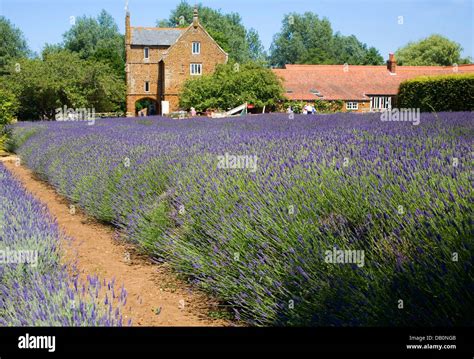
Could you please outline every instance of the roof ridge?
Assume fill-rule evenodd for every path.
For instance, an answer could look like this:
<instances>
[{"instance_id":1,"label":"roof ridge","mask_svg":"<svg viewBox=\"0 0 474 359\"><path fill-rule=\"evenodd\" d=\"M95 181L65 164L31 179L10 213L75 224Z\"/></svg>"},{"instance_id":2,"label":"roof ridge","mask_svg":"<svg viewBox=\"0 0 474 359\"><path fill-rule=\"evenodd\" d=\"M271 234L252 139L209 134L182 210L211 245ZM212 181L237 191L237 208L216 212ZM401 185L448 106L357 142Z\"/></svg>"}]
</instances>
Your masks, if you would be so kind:
<instances>
[{"instance_id":1,"label":"roof ridge","mask_svg":"<svg viewBox=\"0 0 474 359\"><path fill-rule=\"evenodd\" d=\"M396 74L391 74L385 65L350 65L348 71L344 73L342 65L312 65L308 64L294 65L289 64L287 68L272 69L278 76L283 78L285 88L293 91L286 94L287 98L295 100L312 101L317 99L310 89L316 89L323 95L325 100L334 99L367 100L369 95L392 96L397 95L399 84L403 81L420 76L432 76L453 74L453 66L397 66ZM459 67L459 73L474 73L474 65Z\"/></svg>"},{"instance_id":2,"label":"roof ridge","mask_svg":"<svg viewBox=\"0 0 474 359\"><path fill-rule=\"evenodd\" d=\"M146 27L138 26L134 26L130 28L132 29L147 30L154 30L158 31L163 30L168 30L185 31L186 29L187 28L182 28L164 27Z\"/></svg>"},{"instance_id":3,"label":"roof ridge","mask_svg":"<svg viewBox=\"0 0 474 359\"><path fill-rule=\"evenodd\" d=\"M177 39L181 37L185 31L177 28L157 28L141 27L137 27L131 30L131 45L154 46L170 46L176 43Z\"/></svg>"},{"instance_id":4,"label":"roof ridge","mask_svg":"<svg viewBox=\"0 0 474 359\"><path fill-rule=\"evenodd\" d=\"M287 70L293 68L318 67L320 68L327 67L329 68L334 67L340 67L346 64L286 64L285 67L287 68L274 68L280 70ZM431 69L435 70L436 69L441 70L450 69L454 66L428 65L398 65L396 69ZM357 67L358 68L386 68L386 65L347 65L351 68ZM461 64L457 67L467 67L474 66L474 64Z\"/></svg>"}]
</instances>

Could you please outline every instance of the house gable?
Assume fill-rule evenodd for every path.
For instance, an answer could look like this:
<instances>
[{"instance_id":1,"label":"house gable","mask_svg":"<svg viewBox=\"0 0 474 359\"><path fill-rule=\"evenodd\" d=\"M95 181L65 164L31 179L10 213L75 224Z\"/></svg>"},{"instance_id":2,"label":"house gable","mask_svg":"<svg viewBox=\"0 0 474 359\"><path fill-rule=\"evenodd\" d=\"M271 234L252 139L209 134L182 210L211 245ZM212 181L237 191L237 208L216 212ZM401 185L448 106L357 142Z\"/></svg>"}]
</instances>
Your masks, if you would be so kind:
<instances>
[{"instance_id":1,"label":"house gable","mask_svg":"<svg viewBox=\"0 0 474 359\"><path fill-rule=\"evenodd\" d=\"M202 68L202 75L212 74L218 64L226 63L228 60L228 55L215 41L206 31L201 24L196 25L191 25L184 31L173 45L164 52L161 60L164 64L165 78L165 89L166 93L173 94L178 93L183 82L192 76L190 72L190 64L201 64ZM199 54L193 54L193 43L197 41L200 45L200 50Z\"/></svg>"}]
</instances>

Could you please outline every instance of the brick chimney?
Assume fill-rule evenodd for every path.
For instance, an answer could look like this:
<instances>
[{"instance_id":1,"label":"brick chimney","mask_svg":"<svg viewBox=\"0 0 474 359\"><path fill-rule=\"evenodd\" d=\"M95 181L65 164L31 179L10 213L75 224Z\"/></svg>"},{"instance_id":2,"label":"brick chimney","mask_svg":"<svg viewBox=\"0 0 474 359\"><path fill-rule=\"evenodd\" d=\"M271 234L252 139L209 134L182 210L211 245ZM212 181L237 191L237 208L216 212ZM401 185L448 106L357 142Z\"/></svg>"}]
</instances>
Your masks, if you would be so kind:
<instances>
[{"instance_id":1,"label":"brick chimney","mask_svg":"<svg viewBox=\"0 0 474 359\"><path fill-rule=\"evenodd\" d=\"M390 53L389 56L389 58L387 62L387 68L391 74L392 73L395 74L396 72L396 70L397 62L393 53Z\"/></svg>"},{"instance_id":2,"label":"brick chimney","mask_svg":"<svg viewBox=\"0 0 474 359\"><path fill-rule=\"evenodd\" d=\"M198 9L197 4L194 8L193 19L193 27L196 28L198 27L199 23L198 13Z\"/></svg>"},{"instance_id":3,"label":"brick chimney","mask_svg":"<svg viewBox=\"0 0 474 359\"><path fill-rule=\"evenodd\" d=\"M126 15L125 26L125 44L128 45L131 43L130 18L130 13L127 9Z\"/></svg>"},{"instance_id":4,"label":"brick chimney","mask_svg":"<svg viewBox=\"0 0 474 359\"><path fill-rule=\"evenodd\" d=\"M130 109L129 98L128 94L131 92L130 84L131 82L131 75L129 65L131 58L131 34L130 17L130 13L127 6L126 12L125 27L125 61L126 65L125 70L125 76L127 92L126 101L127 105L127 109L126 116L129 117L134 117L134 109L132 110ZM134 103L133 106L134 108Z\"/></svg>"}]
</instances>

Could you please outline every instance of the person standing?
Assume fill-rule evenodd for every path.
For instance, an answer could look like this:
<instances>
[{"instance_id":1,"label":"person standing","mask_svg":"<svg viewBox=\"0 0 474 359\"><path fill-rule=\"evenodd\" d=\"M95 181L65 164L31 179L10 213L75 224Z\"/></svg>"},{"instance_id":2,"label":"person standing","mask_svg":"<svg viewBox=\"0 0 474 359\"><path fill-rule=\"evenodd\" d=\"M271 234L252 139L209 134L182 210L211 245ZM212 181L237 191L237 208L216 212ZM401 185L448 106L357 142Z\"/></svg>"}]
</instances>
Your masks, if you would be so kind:
<instances>
[{"instance_id":1,"label":"person standing","mask_svg":"<svg viewBox=\"0 0 474 359\"><path fill-rule=\"evenodd\" d=\"M306 104L303 109L303 114L306 115L308 114L308 105Z\"/></svg>"}]
</instances>

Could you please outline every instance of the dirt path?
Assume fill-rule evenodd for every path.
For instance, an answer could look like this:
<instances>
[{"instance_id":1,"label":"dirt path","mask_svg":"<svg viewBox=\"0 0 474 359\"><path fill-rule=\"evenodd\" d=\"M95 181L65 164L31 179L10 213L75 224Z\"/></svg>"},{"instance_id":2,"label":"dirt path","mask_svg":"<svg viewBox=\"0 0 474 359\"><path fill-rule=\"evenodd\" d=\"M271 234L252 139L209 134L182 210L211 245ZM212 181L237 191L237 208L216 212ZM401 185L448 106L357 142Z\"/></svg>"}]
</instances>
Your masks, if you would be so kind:
<instances>
[{"instance_id":1,"label":"dirt path","mask_svg":"<svg viewBox=\"0 0 474 359\"><path fill-rule=\"evenodd\" d=\"M26 189L47 206L50 212L57 220L60 227L66 235L75 240L62 242L66 263L75 262L82 276L97 275L102 280L111 281L114 277L118 288L123 284L128 293L127 305L123 312L127 322L130 317L134 326L215 326L230 325L225 320L216 320L209 318L209 313L216 310L216 303L203 294L191 289L188 285L178 280L166 265L155 265L148 259L135 254L132 246L114 240L114 230L109 226L99 223L77 209L75 214L71 214L68 201L63 197L57 194L52 186L36 178L32 171L23 166L17 166L15 155L0 159L13 174L17 178L21 181Z\"/></svg>"}]
</instances>

